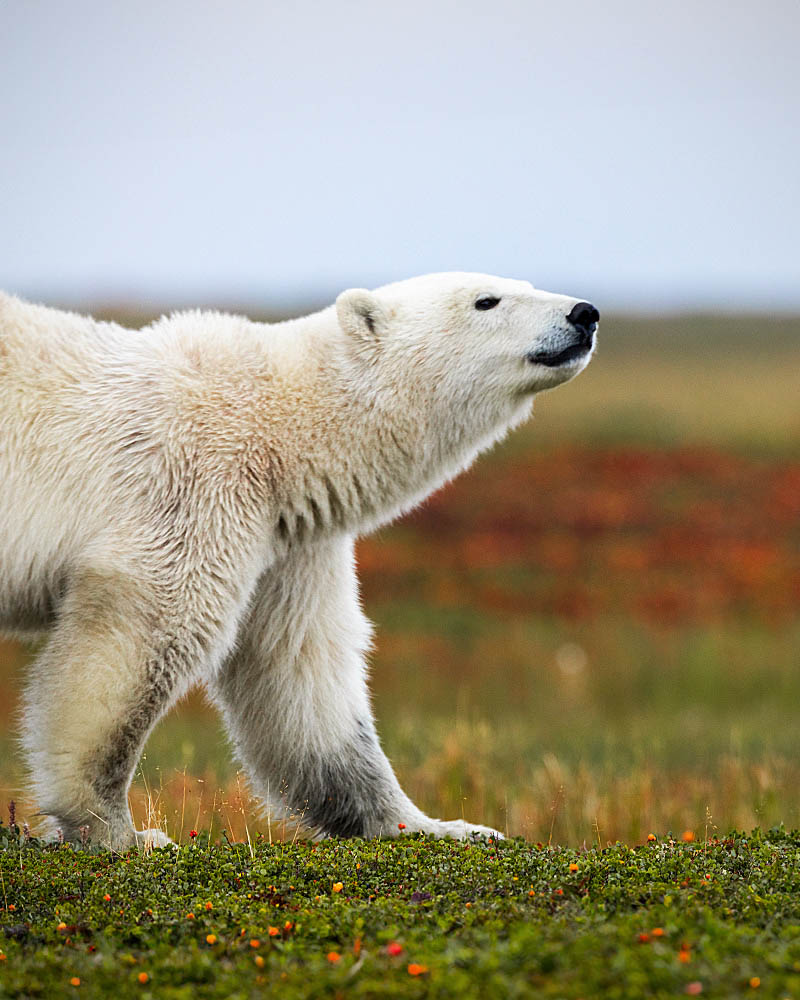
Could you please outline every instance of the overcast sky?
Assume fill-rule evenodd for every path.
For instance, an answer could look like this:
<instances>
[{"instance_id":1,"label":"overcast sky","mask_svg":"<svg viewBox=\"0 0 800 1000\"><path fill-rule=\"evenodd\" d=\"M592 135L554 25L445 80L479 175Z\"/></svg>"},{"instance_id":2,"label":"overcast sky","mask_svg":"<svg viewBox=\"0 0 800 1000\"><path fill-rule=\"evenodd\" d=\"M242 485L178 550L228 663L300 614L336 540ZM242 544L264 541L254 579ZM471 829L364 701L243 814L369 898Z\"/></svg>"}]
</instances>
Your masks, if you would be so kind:
<instances>
[{"instance_id":1,"label":"overcast sky","mask_svg":"<svg viewBox=\"0 0 800 1000\"><path fill-rule=\"evenodd\" d=\"M84 0L0 0L0 288L54 302L231 303L274 305L327 298L346 286L375 284L433 270L477 270L530 279L541 287L591 298L602 306L800 309L800 8L796 0L657 2L555 0L308 2L144 0L126 4Z\"/></svg>"}]
</instances>

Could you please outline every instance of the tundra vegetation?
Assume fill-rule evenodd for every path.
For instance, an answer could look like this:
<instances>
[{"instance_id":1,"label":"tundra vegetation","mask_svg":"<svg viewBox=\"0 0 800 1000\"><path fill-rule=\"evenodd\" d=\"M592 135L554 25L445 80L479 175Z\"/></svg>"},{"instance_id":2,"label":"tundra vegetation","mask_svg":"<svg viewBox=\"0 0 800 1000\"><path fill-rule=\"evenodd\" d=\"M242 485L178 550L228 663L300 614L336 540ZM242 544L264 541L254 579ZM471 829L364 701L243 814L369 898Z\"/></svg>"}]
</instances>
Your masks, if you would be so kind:
<instances>
[{"instance_id":1,"label":"tundra vegetation","mask_svg":"<svg viewBox=\"0 0 800 1000\"><path fill-rule=\"evenodd\" d=\"M1 997L235 998L258 997L588 997L797 996L800 991L800 939L797 922L800 881L800 835L778 830L692 842L658 837L641 845L578 849L512 840L476 844L421 839L276 843L214 844L199 836L178 848L115 855L55 846L43 850L6 829L0 835L0 864L6 893L0 917L2 932Z\"/></svg>"},{"instance_id":2,"label":"tundra vegetation","mask_svg":"<svg viewBox=\"0 0 800 1000\"><path fill-rule=\"evenodd\" d=\"M364 995L708 996L800 994L799 837L783 831L799 826L800 478L796 376L800 362L800 320L701 318L605 320L596 359L575 384L538 400L535 419L403 522L358 545L364 602L377 627L372 685L382 741L410 797L435 816L469 816L508 832L511 841L468 845L426 841L305 843L293 824L258 813L200 694L188 699L153 733L131 799L138 826L163 825L181 848L115 857L61 846L46 849L3 828L0 996L70 995L252 996L280 987L285 996ZM36 827L12 733L27 650L7 642L0 652L0 795L16 800L15 823Z\"/></svg>"}]
</instances>

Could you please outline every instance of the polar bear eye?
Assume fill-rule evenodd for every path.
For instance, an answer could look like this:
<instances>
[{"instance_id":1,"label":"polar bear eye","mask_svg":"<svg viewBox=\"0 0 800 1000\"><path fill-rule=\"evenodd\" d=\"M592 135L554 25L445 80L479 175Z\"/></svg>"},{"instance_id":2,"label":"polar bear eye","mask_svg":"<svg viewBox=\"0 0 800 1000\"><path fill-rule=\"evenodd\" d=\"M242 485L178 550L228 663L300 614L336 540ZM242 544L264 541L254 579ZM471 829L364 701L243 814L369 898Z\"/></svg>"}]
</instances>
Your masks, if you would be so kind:
<instances>
[{"instance_id":1,"label":"polar bear eye","mask_svg":"<svg viewBox=\"0 0 800 1000\"><path fill-rule=\"evenodd\" d=\"M491 309L498 305L501 300L498 297L486 296L478 299L475 303L475 309L484 311Z\"/></svg>"}]
</instances>

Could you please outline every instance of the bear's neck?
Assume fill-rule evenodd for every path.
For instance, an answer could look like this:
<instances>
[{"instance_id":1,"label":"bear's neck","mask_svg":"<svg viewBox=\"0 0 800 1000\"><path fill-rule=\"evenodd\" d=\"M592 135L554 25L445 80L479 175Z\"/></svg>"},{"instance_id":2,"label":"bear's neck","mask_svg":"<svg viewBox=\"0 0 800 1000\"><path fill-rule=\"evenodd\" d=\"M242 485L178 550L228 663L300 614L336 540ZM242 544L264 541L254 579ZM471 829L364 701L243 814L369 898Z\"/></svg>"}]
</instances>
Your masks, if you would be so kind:
<instances>
[{"instance_id":1,"label":"bear's neck","mask_svg":"<svg viewBox=\"0 0 800 1000\"><path fill-rule=\"evenodd\" d=\"M487 414L472 406L460 419L453 411L466 408L446 404L413 384L405 387L393 379L390 385L342 360L340 334L333 318L318 313L313 324L294 320L298 346L307 336L316 341L300 354L292 378L297 406L281 436L291 450L282 464L288 474L280 487L278 509L274 518L277 537L287 543L300 542L326 532L367 533L401 515L468 466L479 452L491 446L515 420L511 415ZM329 320L331 344L320 332L322 318Z\"/></svg>"}]
</instances>

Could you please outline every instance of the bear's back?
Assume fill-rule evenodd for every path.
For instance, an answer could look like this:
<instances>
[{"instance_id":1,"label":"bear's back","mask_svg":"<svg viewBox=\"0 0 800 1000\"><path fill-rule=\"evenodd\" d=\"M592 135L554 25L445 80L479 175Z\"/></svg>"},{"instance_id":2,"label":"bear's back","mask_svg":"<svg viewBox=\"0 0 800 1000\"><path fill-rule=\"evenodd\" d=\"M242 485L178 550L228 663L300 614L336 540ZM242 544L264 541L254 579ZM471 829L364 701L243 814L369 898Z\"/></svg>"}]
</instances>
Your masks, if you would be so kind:
<instances>
[{"instance_id":1,"label":"bear's back","mask_svg":"<svg viewBox=\"0 0 800 1000\"><path fill-rule=\"evenodd\" d=\"M29 303L0 291L0 393L18 391L30 395L58 393L60 388L79 382L96 369L98 363L128 332L116 324L97 321L74 313Z\"/></svg>"}]
</instances>

